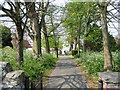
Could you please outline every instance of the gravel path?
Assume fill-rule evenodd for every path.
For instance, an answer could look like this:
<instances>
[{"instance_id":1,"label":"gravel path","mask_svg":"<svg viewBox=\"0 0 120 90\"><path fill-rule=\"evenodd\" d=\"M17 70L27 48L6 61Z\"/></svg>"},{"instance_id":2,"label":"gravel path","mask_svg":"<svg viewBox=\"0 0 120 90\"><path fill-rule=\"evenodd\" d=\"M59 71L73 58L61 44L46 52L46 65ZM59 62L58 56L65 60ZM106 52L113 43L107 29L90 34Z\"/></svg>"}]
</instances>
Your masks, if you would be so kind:
<instances>
[{"instance_id":1,"label":"gravel path","mask_svg":"<svg viewBox=\"0 0 120 90\"><path fill-rule=\"evenodd\" d=\"M76 65L73 59L71 58L73 57L67 56L60 56L60 57L56 65L56 67L53 71L50 76L47 76L48 80L45 86L44 87L45 89L52 88L52 90L54 89L56 90L56 89L60 90L64 88L69 88L71 90L81 90L79 89L86 90L88 87L87 83L83 78L83 77L80 72L80 71Z\"/></svg>"}]
</instances>

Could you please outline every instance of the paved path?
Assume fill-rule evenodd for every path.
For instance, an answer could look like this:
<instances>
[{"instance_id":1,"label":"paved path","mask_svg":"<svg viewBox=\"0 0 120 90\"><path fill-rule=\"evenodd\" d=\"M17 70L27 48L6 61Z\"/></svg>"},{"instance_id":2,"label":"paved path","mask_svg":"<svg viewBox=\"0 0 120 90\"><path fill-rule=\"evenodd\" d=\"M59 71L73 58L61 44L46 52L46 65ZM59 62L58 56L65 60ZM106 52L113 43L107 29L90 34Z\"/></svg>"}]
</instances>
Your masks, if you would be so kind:
<instances>
[{"instance_id":1,"label":"paved path","mask_svg":"<svg viewBox=\"0 0 120 90\"><path fill-rule=\"evenodd\" d=\"M87 86L87 82L83 79L83 77L80 72L80 71L76 65L73 59L69 56L60 56L60 58L57 63L56 66L56 67L53 71L49 77L48 75L48 80L45 86L43 87L47 89L48 88L54 88L56 90L56 89L60 90L64 88L69 88L71 90L77 90L75 89L80 90L80 89L85 90L87 90L85 89L89 86Z\"/></svg>"}]
</instances>

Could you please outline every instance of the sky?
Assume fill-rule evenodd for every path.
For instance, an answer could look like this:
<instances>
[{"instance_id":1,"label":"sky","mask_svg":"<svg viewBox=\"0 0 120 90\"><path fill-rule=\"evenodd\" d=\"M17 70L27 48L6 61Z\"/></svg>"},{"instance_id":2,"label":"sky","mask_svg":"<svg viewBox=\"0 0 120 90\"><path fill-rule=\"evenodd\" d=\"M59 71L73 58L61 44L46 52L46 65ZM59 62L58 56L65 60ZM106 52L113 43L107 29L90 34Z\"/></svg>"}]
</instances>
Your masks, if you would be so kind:
<instances>
[{"instance_id":1,"label":"sky","mask_svg":"<svg viewBox=\"0 0 120 90\"><path fill-rule=\"evenodd\" d=\"M55 0L55 1L54 0L50 0L50 1L54 1L53 3L56 5L58 5L58 6L65 6L65 5L69 0ZM110 27L108 27L109 32L114 36L118 35L118 33L116 29L114 29L113 25L110 23ZM27 39L32 46L32 40L29 37L26 36L25 34L24 39ZM67 47L63 45L63 49L62 52L67 51L69 50L69 47ZM10 26L11 25L10 22L4 23L5 25ZM114 23L115 27L117 27L118 28L118 22L116 22ZM4 2L4 0L0 0L0 4ZM65 40L65 38L66 36L63 37L62 40ZM13 29L12 32L16 32ZM3 23L0 21L0 24ZM2 12L0 11L0 15ZM6 18L4 18L4 20L6 20ZM79 0L80 2L81 0ZM111 9L111 8L108 8ZM0 20L1 20L1 17ZM26 38L26 37L28 37ZM22 0L23 1L23 0ZM40 0L39 1L40 1ZM44 0L45 1L45 0ZM78 1L78 0L77 0ZM82 0L83 1L83 0ZM3 18L2 19L3 19ZM8 20L8 19L7 19ZM12 23L13 24L13 23ZM15 27L14 28L15 28ZM64 38L64 39L63 38Z\"/></svg>"},{"instance_id":2,"label":"sky","mask_svg":"<svg viewBox=\"0 0 120 90\"><path fill-rule=\"evenodd\" d=\"M69 1L67 0L55 0L54 3L61 6L61 5L64 6L65 6L65 3Z\"/></svg>"},{"instance_id":3,"label":"sky","mask_svg":"<svg viewBox=\"0 0 120 90\"><path fill-rule=\"evenodd\" d=\"M66 3L71 0L50 0L50 1L53 1L54 4L58 5L58 6L65 6L65 3ZM113 36L116 36L118 34L116 29L114 29L113 25L111 23L109 23L111 25L108 27L109 28L109 31ZM118 22L116 22L114 23L115 27L117 27L118 28ZM3 3L5 0L0 0L0 4ZM10 24L10 22L6 23L7 25ZM36 1L41 1L41 0L36 0ZM111 7L109 7L108 9L111 9ZM0 11L0 14L3 13ZM24 0L20 0L20 1L24 1ZM77 0L77 1L81 1L81 0ZM115 0L115 1L119 1L119 0ZM47 1L47 0L44 0L44 1ZM0 21L0 23L3 23ZM27 0L28 2L29 0ZM84 0L82 0L83 2ZM89 2L90 0L88 0ZM5 18L5 19L7 19ZM1 20L1 19L0 19Z\"/></svg>"}]
</instances>

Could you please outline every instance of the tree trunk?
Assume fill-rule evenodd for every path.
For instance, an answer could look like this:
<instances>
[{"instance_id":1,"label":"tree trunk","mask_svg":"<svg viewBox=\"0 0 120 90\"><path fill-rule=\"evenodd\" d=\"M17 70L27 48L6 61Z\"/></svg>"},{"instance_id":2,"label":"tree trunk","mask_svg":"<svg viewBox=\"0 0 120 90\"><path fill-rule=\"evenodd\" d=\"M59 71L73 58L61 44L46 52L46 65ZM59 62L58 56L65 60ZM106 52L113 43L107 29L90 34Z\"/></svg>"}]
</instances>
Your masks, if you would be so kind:
<instances>
[{"instance_id":1,"label":"tree trunk","mask_svg":"<svg viewBox=\"0 0 120 90\"><path fill-rule=\"evenodd\" d=\"M33 43L33 48L32 46L33 50L33 54L36 58L37 57L41 56L42 52L41 51L41 24L39 24L39 18L37 13L36 12L35 7L35 3L33 2L26 2L26 9L28 13L29 11L28 15L30 19L30 22L32 31L33 39L32 37Z\"/></svg>"},{"instance_id":2,"label":"tree trunk","mask_svg":"<svg viewBox=\"0 0 120 90\"><path fill-rule=\"evenodd\" d=\"M39 26L38 17L37 12L36 14L35 12L34 17L31 18L31 24L33 32L33 52L35 57L37 57L41 56L41 48L40 50L41 46L41 41L40 37L41 37L39 28L38 24Z\"/></svg>"},{"instance_id":3,"label":"tree trunk","mask_svg":"<svg viewBox=\"0 0 120 90\"><path fill-rule=\"evenodd\" d=\"M100 12L101 16L101 22L102 28L103 40L104 54L104 69L107 71L112 71L112 56L109 46L109 42L108 33L107 22L106 18L107 20L106 14L107 10L107 6L105 2L101 2L100 8L101 14Z\"/></svg>"},{"instance_id":4,"label":"tree trunk","mask_svg":"<svg viewBox=\"0 0 120 90\"><path fill-rule=\"evenodd\" d=\"M80 36L81 24L81 17L79 18L80 22L78 25L79 29L78 30L78 39L77 37L78 43L78 55L80 55Z\"/></svg>"},{"instance_id":5,"label":"tree trunk","mask_svg":"<svg viewBox=\"0 0 120 90\"><path fill-rule=\"evenodd\" d=\"M22 28L22 22L20 16L20 3L19 2L15 2L16 8L15 10L17 15L15 16L16 22L15 21L17 32L17 60L19 65L21 65L23 62L23 40L24 30Z\"/></svg>"},{"instance_id":6,"label":"tree trunk","mask_svg":"<svg viewBox=\"0 0 120 90\"><path fill-rule=\"evenodd\" d=\"M59 47L55 46L56 56L58 59L58 48Z\"/></svg>"},{"instance_id":7,"label":"tree trunk","mask_svg":"<svg viewBox=\"0 0 120 90\"><path fill-rule=\"evenodd\" d=\"M72 51L73 49L73 42L70 43L70 47L69 51Z\"/></svg>"},{"instance_id":8,"label":"tree trunk","mask_svg":"<svg viewBox=\"0 0 120 90\"><path fill-rule=\"evenodd\" d=\"M23 61L23 33L21 25L21 23L20 23L16 25L17 31L17 60L19 65L21 65Z\"/></svg>"},{"instance_id":9,"label":"tree trunk","mask_svg":"<svg viewBox=\"0 0 120 90\"><path fill-rule=\"evenodd\" d=\"M55 34L55 31L53 30L54 42L55 47L54 47L56 54L57 59L58 57L58 47L57 42L57 38Z\"/></svg>"},{"instance_id":10,"label":"tree trunk","mask_svg":"<svg viewBox=\"0 0 120 90\"><path fill-rule=\"evenodd\" d=\"M46 50L47 53L50 53L49 41L47 36L43 35L45 36L45 38Z\"/></svg>"},{"instance_id":11,"label":"tree trunk","mask_svg":"<svg viewBox=\"0 0 120 90\"><path fill-rule=\"evenodd\" d=\"M45 21L45 17L42 17L43 21L43 25L42 23L43 27L44 35L45 39L46 51L48 53L50 53L49 41L47 33L46 25Z\"/></svg>"},{"instance_id":12,"label":"tree trunk","mask_svg":"<svg viewBox=\"0 0 120 90\"><path fill-rule=\"evenodd\" d=\"M45 19L45 15L47 11L49 4L49 0L46 5L45 7L43 0L42 2L42 17L41 18L42 22L43 32L45 39L45 43L46 47L45 48L47 53L50 53L50 49L48 36L47 31Z\"/></svg>"},{"instance_id":13,"label":"tree trunk","mask_svg":"<svg viewBox=\"0 0 120 90\"><path fill-rule=\"evenodd\" d=\"M74 40L74 48L72 49L77 50L77 37L75 37Z\"/></svg>"},{"instance_id":14,"label":"tree trunk","mask_svg":"<svg viewBox=\"0 0 120 90\"><path fill-rule=\"evenodd\" d=\"M83 45L83 52L86 52L85 40L83 38L83 43L82 41Z\"/></svg>"},{"instance_id":15,"label":"tree trunk","mask_svg":"<svg viewBox=\"0 0 120 90\"><path fill-rule=\"evenodd\" d=\"M39 26L39 55L42 56L42 51L41 46L42 48L41 42L41 38L42 40L41 36L41 32L42 24L41 23L43 22L40 22L38 28Z\"/></svg>"},{"instance_id":16,"label":"tree trunk","mask_svg":"<svg viewBox=\"0 0 120 90\"><path fill-rule=\"evenodd\" d=\"M78 55L80 55L80 40L78 38Z\"/></svg>"},{"instance_id":17,"label":"tree trunk","mask_svg":"<svg viewBox=\"0 0 120 90\"><path fill-rule=\"evenodd\" d=\"M54 42L54 47L56 54L57 59L58 57L58 50L57 39L57 35L55 33L55 27L53 23L52 14L51 15L51 21L53 34Z\"/></svg>"}]
</instances>

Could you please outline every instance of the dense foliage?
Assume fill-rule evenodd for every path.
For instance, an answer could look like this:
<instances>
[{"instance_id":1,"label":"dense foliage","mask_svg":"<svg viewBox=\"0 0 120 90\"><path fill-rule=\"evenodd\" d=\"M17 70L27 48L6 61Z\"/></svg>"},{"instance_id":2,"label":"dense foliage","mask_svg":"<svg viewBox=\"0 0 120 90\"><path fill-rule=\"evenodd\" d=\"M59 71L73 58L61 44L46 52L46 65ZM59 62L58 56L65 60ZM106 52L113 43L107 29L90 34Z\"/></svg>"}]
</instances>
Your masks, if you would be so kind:
<instances>
[{"instance_id":1,"label":"dense foliage","mask_svg":"<svg viewBox=\"0 0 120 90\"><path fill-rule=\"evenodd\" d=\"M87 70L88 75L92 76L97 75L97 72L101 72L105 70L103 69L104 63L104 57L103 52L87 52L85 53L81 53L80 55L80 59L77 60L77 63ZM120 58L117 50L116 52L114 52L112 53L113 57L114 62L113 60L114 64L113 71L118 71L119 73L120 69Z\"/></svg>"},{"instance_id":2,"label":"dense foliage","mask_svg":"<svg viewBox=\"0 0 120 90\"><path fill-rule=\"evenodd\" d=\"M1 25L0 26L0 39L1 37L0 42L2 43L0 43L2 47L8 46L13 47L12 43L11 42L12 38L11 37L11 33L9 28L5 26Z\"/></svg>"},{"instance_id":3,"label":"dense foliage","mask_svg":"<svg viewBox=\"0 0 120 90\"><path fill-rule=\"evenodd\" d=\"M49 37L48 40L49 40L49 44L50 48L54 48L55 47L54 43L55 43L54 37ZM57 41L58 45L58 48L62 49L62 47L63 41L59 40ZM44 47L47 47L45 45L45 41L43 37L42 39L42 47L46 48Z\"/></svg>"},{"instance_id":4,"label":"dense foliage","mask_svg":"<svg viewBox=\"0 0 120 90\"><path fill-rule=\"evenodd\" d=\"M55 58L50 54L43 54L43 56L39 58L37 58L37 60L32 57L32 53L29 51L24 51L24 61L22 65L20 66L18 66L16 59L16 54L15 50L12 49L8 47L5 48L1 50L2 52L2 56L0 56L1 59L0 60L10 62L12 64L13 68L13 70L20 70L18 69L24 70L26 75L30 76L30 79L38 79L41 72L43 72L43 74L46 70L51 68L54 67L55 64L57 59Z\"/></svg>"}]
</instances>

